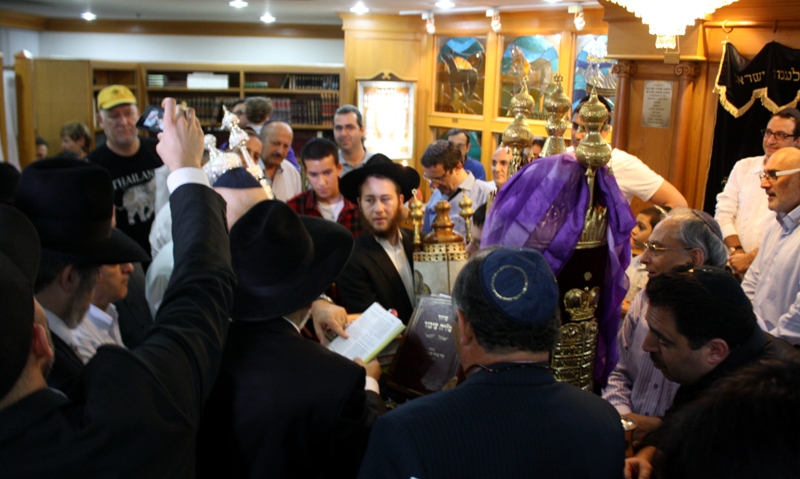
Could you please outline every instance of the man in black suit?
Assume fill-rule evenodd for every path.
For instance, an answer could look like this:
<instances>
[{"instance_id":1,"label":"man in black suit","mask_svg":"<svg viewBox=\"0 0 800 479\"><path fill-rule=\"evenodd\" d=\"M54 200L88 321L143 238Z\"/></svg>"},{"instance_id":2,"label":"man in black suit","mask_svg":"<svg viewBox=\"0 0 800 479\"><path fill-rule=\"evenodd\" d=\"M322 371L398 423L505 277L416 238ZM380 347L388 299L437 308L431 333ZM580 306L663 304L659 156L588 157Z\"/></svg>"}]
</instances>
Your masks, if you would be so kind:
<instances>
[{"instance_id":1,"label":"man in black suit","mask_svg":"<svg viewBox=\"0 0 800 479\"><path fill-rule=\"evenodd\" d=\"M544 258L535 250L493 247L483 250L473 256L457 277L453 293L457 316L453 331L456 345L467 379L456 388L416 399L400 406L376 421L359 478L513 478L531 477L554 478L621 478L625 454L625 441L619 415L612 406L597 396L555 379L549 367L549 357L558 336L558 285Z\"/></svg>"},{"instance_id":2,"label":"man in black suit","mask_svg":"<svg viewBox=\"0 0 800 479\"><path fill-rule=\"evenodd\" d=\"M218 378L204 410L197 442L198 477L281 478L355 477L366 445L371 425L384 408L377 386L381 368L375 359L366 365L369 376L365 379L365 369L315 342L302 337L300 331L309 316L312 302L328 288L349 258L353 243L352 233L337 223L307 216L298 217L285 203L275 200L258 202L231 227L232 262L239 281L231 314L232 322Z\"/></svg>"},{"instance_id":3,"label":"man in black suit","mask_svg":"<svg viewBox=\"0 0 800 479\"><path fill-rule=\"evenodd\" d=\"M44 311L33 300L33 286L38 269L39 239L35 228L26 217L14 209L0 206L0 313L0 476L17 478L154 477L192 477L194 473L194 441L203 402L213 384L229 322L228 315L235 278L231 270L224 201L207 186L207 180L199 167L203 149L203 131L192 109L175 108L174 98L165 100L164 132L157 148L172 172L169 178L174 226L175 270L152 331L143 345L133 351L104 345L84 368L71 395L67 396L46 387L45 377L53 358ZM109 195L105 211L110 213L112 205ZM111 181L101 189L111 191ZM64 167L57 175L68 173Z\"/></svg>"},{"instance_id":4,"label":"man in black suit","mask_svg":"<svg viewBox=\"0 0 800 479\"><path fill-rule=\"evenodd\" d=\"M368 165L350 172L341 179L340 190L347 199L358 204L366 231L356 241L352 258L337 280L338 290L345 307L349 313L361 313L376 301L386 309L396 309L398 318L407 323L413 311L414 297L413 270L413 233L409 230L400 228L401 209L405 199L412 197L413 189L419 187L420 175L413 169L392 163Z\"/></svg>"},{"instance_id":5,"label":"man in black suit","mask_svg":"<svg viewBox=\"0 0 800 479\"><path fill-rule=\"evenodd\" d=\"M37 300L44 309L55 349L55 365L47 379L48 385L66 392L74 385L85 364L79 353L79 341L72 333L81 323L89 308L101 265L149 261L149 256L134 240L112 226L113 190L110 174L104 169L91 163L64 157L58 157L34 162L21 175L14 204L36 227L41 243L42 255L34 292ZM76 190L92 194L75 194Z\"/></svg>"}]
</instances>

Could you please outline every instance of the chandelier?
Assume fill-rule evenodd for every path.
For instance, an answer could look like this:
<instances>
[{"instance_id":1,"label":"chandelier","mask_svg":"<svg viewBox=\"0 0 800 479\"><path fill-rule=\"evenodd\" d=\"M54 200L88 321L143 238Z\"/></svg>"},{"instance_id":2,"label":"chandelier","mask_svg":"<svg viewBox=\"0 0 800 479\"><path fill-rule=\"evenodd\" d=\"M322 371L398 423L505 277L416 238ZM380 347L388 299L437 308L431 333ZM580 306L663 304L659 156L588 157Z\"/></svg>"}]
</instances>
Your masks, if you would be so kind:
<instances>
[{"instance_id":1,"label":"chandelier","mask_svg":"<svg viewBox=\"0 0 800 479\"><path fill-rule=\"evenodd\" d=\"M609 0L612 2L618 4L642 19L643 23L649 26L649 33L656 36L656 48L674 49L676 45L676 36L684 34L687 26L692 26L696 20L712 13L717 9L729 5L737 0L673 0L669 1L657 0Z\"/></svg>"}]
</instances>

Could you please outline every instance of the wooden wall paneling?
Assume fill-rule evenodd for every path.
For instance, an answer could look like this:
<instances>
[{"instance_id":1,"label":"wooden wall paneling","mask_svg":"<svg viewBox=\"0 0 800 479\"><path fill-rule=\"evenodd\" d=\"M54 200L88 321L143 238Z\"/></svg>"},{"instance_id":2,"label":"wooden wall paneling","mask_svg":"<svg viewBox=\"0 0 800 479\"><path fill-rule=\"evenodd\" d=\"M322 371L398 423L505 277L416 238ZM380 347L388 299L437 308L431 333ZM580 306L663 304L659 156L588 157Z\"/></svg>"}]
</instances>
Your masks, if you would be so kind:
<instances>
[{"instance_id":1,"label":"wooden wall paneling","mask_svg":"<svg viewBox=\"0 0 800 479\"><path fill-rule=\"evenodd\" d=\"M90 75L89 61L83 60L34 59L35 132L49 143L49 156L54 156L61 151L60 142L60 129L66 122L77 121L92 125L92 92L87 80Z\"/></svg>"},{"instance_id":2,"label":"wooden wall paneling","mask_svg":"<svg viewBox=\"0 0 800 479\"><path fill-rule=\"evenodd\" d=\"M669 178L673 149L671 143L674 132L676 107L678 98L677 91L677 82L673 75L669 77L650 77L643 75L637 75L632 82L632 90L628 120L628 147L626 151L639 158L651 168L665 178ZM664 129L643 127L642 122L644 88L646 80L671 80L673 84L673 95L670 113L671 119L669 128Z\"/></svg>"},{"instance_id":3,"label":"wooden wall paneling","mask_svg":"<svg viewBox=\"0 0 800 479\"><path fill-rule=\"evenodd\" d=\"M700 63L700 73L696 79L692 102L691 123L687 169L685 175L685 184L683 193L691 207L702 209L710 160L718 96L712 93L713 84L717 69L712 63Z\"/></svg>"},{"instance_id":4,"label":"wooden wall paneling","mask_svg":"<svg viewBox=\"0 0 800 479\"><path fill-rule=\"evenodd\" d=\"M670 171L669 180L680 192L685 192L685 176L687 168L687 159L689 148L689 141L691 122L691 113L693 98L694 81L699 74L699 65L694 62L685 62L675 66L674 73L678 77L677 92L673 91L673 95L677 96L673 124L673 133L672 146L673 154Z\"/></svg>"},{"instance_id":5,"label":"wooden wall paneling","mask_svg":"<svg viewBox=\"0 0 800 479\"><path fill-rule=\"evenodd\" d=\"M615 97L616 103L613 115L614 134L612 140L612 147L627 151L628 147L628 128L627 119L630 113L631 81L636 73L637 67L635 62L627 60L621 60L612 68L612 72L617 75L618 81Z\"/></svg>"},{"instance_id":6,"label":"wooden wall paneling","mask_svg":"<svg viewBox=\"0 0 800 479\"><path fill-rule=\"evenodd\" d=\"M22 169L35 160L34 103L34 64L32 55L27 51L23 50L14 55L15 61L14 66L17 103L18 147L20 168Z\"/></svg>"},{"instance_id":7,"label":"wooden wall paneling","mask_svg":"<svg viewBox=\"0 0 800 479\"><path fill-rule=\"evenodd\" d=\"M0 148L2 148L2 157L4 162L9 162L8 149L8 137L7 139L8 132L6 124L5 105L6 104L5 97L4 82L0 75ZM2 52L0 52L0 65L2 65L4 57Z\"/></svg>"}]
</instances>

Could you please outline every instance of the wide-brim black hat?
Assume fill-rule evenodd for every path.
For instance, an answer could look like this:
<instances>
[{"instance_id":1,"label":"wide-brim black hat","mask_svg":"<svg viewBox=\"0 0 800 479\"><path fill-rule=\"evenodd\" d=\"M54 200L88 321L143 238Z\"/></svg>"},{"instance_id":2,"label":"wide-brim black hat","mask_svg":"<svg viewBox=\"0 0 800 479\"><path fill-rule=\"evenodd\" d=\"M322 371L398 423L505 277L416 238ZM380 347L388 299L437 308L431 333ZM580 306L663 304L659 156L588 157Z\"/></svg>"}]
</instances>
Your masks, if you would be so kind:
<instances>
[{"instance_id":1,"label":"wide-brim black hat","mask_svg":"<svg viewBox=\"0 0 800 479\"><path fill-rule=\"evenodd\" d=\"M14 204L34 225L41 241L42 259L53 261L62 261L71 263L108 264L149 261L149 255L132 239L120 231L111 227L114 193L110 175L107 170L96 165L75 159L55 158L37 161L31 164L24 170L20 178Z\"/></svg>"},{"instance_id":2,"label":"wide-brim black hat","mask_svg":"<svg viewBox=\"0 0 800 479\"><path fill-rule=\"evenodd\" d=\"M39 239L34 227L24 214L10 206L0 204L0 399L2 399L16 382L25 366L30 351L34 317L33 290L39 266L40 254Z\"/></svg>"},{"instance_id":3,"label":"wide-brim black hat","mask_svg":"<svg viewBox=\"0 0 800 479\"><path fill-rule=\"evenodd\" d=\"M318 218L298 215L284 203L274 200L266 200L255 205L235 223L230 232L232 264L238 279L231 315L233 320L253 321L277 318L294 312L308 305L321 294L329 288L346 264L353 250L354 239L350 231L338 223Z\"/></svg>"},{"instance_id":4,"label":"wide-brim black hat","mask_svg":"<svg viewBox=\"0 0 800 479\"><path fill-rule=\"evenodd\" d=\"M363 182L370 176L381 176L389 178L396 182L401 188L405 200L409 200L413 194L413 190L419 186L420 182L420 175L415 169L395 163L382 163L378 164L368 164L364 167L358 168L344 175L340 180L340 191L345 198L356 204L359 194L359 190Z\"/></svg>"}]
</instances>

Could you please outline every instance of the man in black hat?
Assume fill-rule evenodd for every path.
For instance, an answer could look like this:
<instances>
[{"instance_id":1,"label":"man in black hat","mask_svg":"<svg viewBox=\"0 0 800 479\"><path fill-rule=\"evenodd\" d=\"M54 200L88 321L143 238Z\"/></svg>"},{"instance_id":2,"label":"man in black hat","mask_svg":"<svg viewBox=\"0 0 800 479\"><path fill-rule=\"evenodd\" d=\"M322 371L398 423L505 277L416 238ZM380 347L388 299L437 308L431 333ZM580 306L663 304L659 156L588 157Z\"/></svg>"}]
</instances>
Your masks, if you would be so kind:
<instances>
[{"instance_id":1,"label":"man in black hat","mask_svg":"<svg viewBox=\"0 0 800 479\"><path fill-rule=\"evenodd\" d=\"M550 352L555 346L559 332L558 287L555 278L542 255L535 250L493 247L479 252L469 260L457 277L453 292L457 318L453 328L457 351L467 379L456 388L410 401L378 419L373 430L359 478L520 478L524 477L563 478L609 478L621 476L625 452L625 439L618 412L601 398L563 382L556 382L549 366Z\"/></svg>"},{"instance_id":2,"label":"man in black hat","mask_svg":"<svg viewBox=\"0 0 800 479\"><path fill-rule=\"evenodd\" d=\"M53 356L43 311L34 303L33 288L38 267L40 237L26 216L11 208L0 206L0 476L17 478L68 477L192 477L194 473L194 442L203 400L209 394L220 359L223 339L226 335L234 276L231 268L224 201L210 189L199 166L203 148L203 131L192 109L176 109L174 99L166 99L164 132L157 148L172 172L169 181L174 222L175 268L172 281L147 341L134 351L104 345L86 366L69 397L46 387L45 377ZM116 234L109 230L110 196L101 216L98 210L96 222L57 221L61 210L39 208L38 213L49 214L49 223L36 215L30 215L45 227L39 229L42 242L51 237L48 227L55 223L58 228L80 228L104 238L86 242L101 253L115 241ZM81 181L71 195L99 193L88 188L92 181ZM70 177L76 167L50 171L45 168L34 175L49 173ZM111 185L106 175L106 185L97 185L100 194L110 195ZM82 170L81 179L95 180L94 169Z\"/></svg>"},{"instance_id":3,"label":"man in black hat","mask_svg":"<svg viewBox=\"0 0 800 479\"><path fill-rule=\"evenodd\" d=\"M364 452L371 424L384 407L377 390L380 367L375 359L366 366L369 376L365 386L365 369L301 335L300 331L309 316L312 302L329 287L349 258L353 243L352 233L338 223L306 216L299 217L284 202L262 201L251 208L231 228L231 257L240 284L235 291L231 325L218 378L204 411L198 438L198 477L285 477L289 478L354 477Z\"/></svg>"},{"instance_id":4,"label":"man in black hat","mask_svg":"<svg viewBox=\"0 0 800 479\"><path fill-rule=\"evenodd\" d=\"M78 160L63 157L37 161L26 168L21 176L14 204L36 227L41 243L42 255L34 292L46 315L55 349L55 364L48 378L48 385L66 392L75 382L84 365L73 332L80 324L89 308L100 265L147 261L149 257L136 242L112 226L113 190L109 173L98 166ZM93 192L90 196L74 192Z\"/></svg>"},{"instance_id":5,"label":"man in black hat","mask_svg":"<svg viewBox=\"0 0 800 479\"><path fill-rule=\"evenodd\" d=\"M679 412L700 398L701 394L721 379L735 375L740 368L770 360L779 359L798 362L800 353L783 340L772 336L759 328L752 305L736 279L724 270L708 266L703 266L669 272L650 278L645 291L650 303L646 316L649 330L642 347L649 355L656 367L670 380L680 384L672 406L667 412L660 427L643 438L645 446L633 457L626 460L626 477L650 478L652 460L665 434L680 417Z\"/></svg>"},{"instance_id":6,"label":"man in black hat","mask_svg":"<svg viewBox=\"0 0 800 479\"><path fill-rule=\"evenodd\" d=\"M393 163L385 164L370 164L354 170L342 177L340 187L342 194L349 200L359 205L362 222L367 230L356 240L352 258L337 280L337 286L345 307L349 313L362 313L373 303L377 302L387 309L396 309L398 318L407 323L413 311L414 297L413 270L413 233L409 230L400 228L402 204L419 185L419 174L412 168Z\"/></svg>"}]
</instances>

